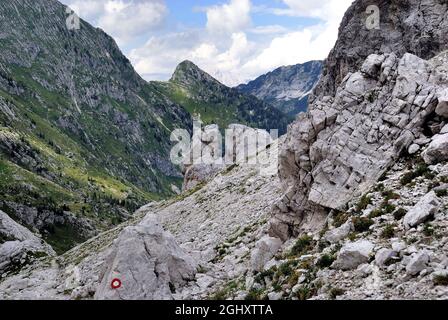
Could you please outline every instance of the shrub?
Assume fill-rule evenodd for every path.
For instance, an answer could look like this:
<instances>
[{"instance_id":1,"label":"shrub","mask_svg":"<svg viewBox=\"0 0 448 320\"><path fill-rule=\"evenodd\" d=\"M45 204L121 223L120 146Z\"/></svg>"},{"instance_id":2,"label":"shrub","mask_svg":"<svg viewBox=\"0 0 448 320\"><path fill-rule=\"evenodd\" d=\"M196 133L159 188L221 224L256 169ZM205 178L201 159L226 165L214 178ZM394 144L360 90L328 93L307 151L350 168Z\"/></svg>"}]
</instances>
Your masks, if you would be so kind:
<instances>
[{"instance_id":1,"label":"shrub","mask_svg":"<svg viewBox=\"0 0 448 320\"><path fill-rule=\"evenodd\" d=\"M434 230L433 225L432 227L430 223L426 223L424 226L423 230L423 234L428 237L433 236L434 234Z\"/></svg>"},{"instance_id":2,"label":"shrub","mask_svg":"<svg viewBox=\"0 0 448 320\"><path fill-rule=\"evenodd\" d=\"M293 267L295 264L295 262L293 261L288 261L279 266L278 271L278 275L281 276L287 276L291 275L293 271Z\"/></svg>"},{"instance_id":3,"label":"shrub","mask_svg":"<svg viewBox=\"0 0 448 320\"><path fill-rule=\"evenodd\" d=\"M383 212L387 213L391 213L395 211L396 207L395 205L389 203L389 202L386 201L382 203L381 207L383 211Z\"/></svg>"},{"instance_id":4,"label":"shrub","mask_svg":"<svg viewBox=\"0 0 448 320\"><path fill-rule=\"evenodd\" d=\"M403 176L400 180L401 184L404 185L410 184L415 179L419 177L423 176L427 179L432 179L436 176L432 173L428 166L424 163L418 163L414 171L408 172L405 174Z\"/></svg>"},{"instance_id":5,"label":"shrub","mask_svg":"<svg viewBox=\"0 0 448 320\"><path fill-rule=\"evenodd\" d=\"M312 247L312 242L313 242L311 237L307 235L305 235L297 239L296 243L295 243L290 252L290 256L295 256L304 254L307 251Z\"/></svg>"},{"instance_id":6,"label":"shrub","mask_svg":"<svg viewBox=\"0 0 448 320\"><path fill-rule=\"evenodd\" d=\"M437 286L448 286L448 275L435 275L433 279L433 283Z\"/></svg>"},{"instance_id":7,"label":"shrub","mask_svg":"<svg viewBox=\"0 0 448 320\"><path fill-rule=\"evenodd\" d=\"M339 212L334 216L333 220L333 224L335 227L339 227L343 225L348 219L350 215L344 212Z\"/></svg>"},{"instance_id":8,"label":"shrub","mask_svg":"<svg viewBox=\"0 0 448 320\"><path fill-rule=\"evenodd\" d=\"M371 226L375 223L374 222L371 218L363 217L353 217L352 220L353 225L356 232L364 232L369 230L370 226Z\"/></svg>"},{"instance_id":9,"label":"shrub","mask_svg":"<svg viewBox=\"0 0 448 320\"><path fill-rule=\"evenodd\" d=\"M394 237L395 233L394 225L388 224L382 231L381 233L381 237L385 239L389 239L393 237Z\"/></svg>"},{"instance_id":10,"label":"shrub","mask_svg":"<svg viewBox=\"0 0 448 320\"><path fill-rule=\"evenodd\" d=\"M262 300L265 298L264 291L261 289L251 289L247 295L246 294L245 300L247 301L251 301Z\"/></svg>"},{"instance_id":11,"label":"shrub","mask_svg":"<svg viewBox=\"0 0 448 320\"><path fill-rule=\"evenodd\" d=\"M317 262L317 266L320 268L326 268L330 267L335 260L335 257L331 255L327 254L325 254L321 256Z\"/></svg>"},{"instance_id":12,"label":"shrub","mask_svg":"<svg viewBox=\"0 0 448 320\"><path fill-rule=\"evenodd\" d=\"M367 208L370 203L371 205L371 197L367 195L363 195L365 196L362 196L356 207L356 211L359 212L361 212Z\"/></svg>"},{"instance_id":13,"label":"shrub","mask_svg":"<svg viewBox=\"0 0 448 320\"><path fill-rule=\"evenodd\" d=\"M436 191L436 195L439 197L444 197L448 195L448 190L446 189L442 190L440 190Z\"/></svg>"},{"instance_id":14,"label":"shrub","mask_svg":"<svg viewBox=\"0 0 448 320\"><path fill-rule=\"evenodd\" d=\"M373 219L374 218L379 217L383 215L383 211L380 209L376 209L372 210L368 216L368 217Z\"/></svg>"},{"instance_id":15,"label":"shrub","mask_svg":"<svg viewBox=\"0 0 448 320\"><path fill-rule=\"evenodd\" d=\"M338 288L332 288L329 292L330 298L334 300L337 297L344 294L345 292L345 290Z\"/></svg>"},{"instance_id":16,"label":"shrub","mask_svg":"<svg viewBox=\"0 0 448 320\"><path fill-rule=\"evenodd\" d=\"M399 220L403 218L407 213L407 212L408 211L403 208L398 208L393 214L395 220Z\"/></svg>"},{"instance_id":17,"label":"shrub","mask_svg":"<svg viewBox=\"0 0 448 320\"><path fill-rule=\"evenodd\" d=\"M298 300L304 301L309 299L313 297L316 294L317 290L308 286L302 286L297 292L297 296Z\"/></svg>"},{"instance_id":18,"label":"shrub","mask_svg":"<svg viewBox=\"0 0 448 320\"><path fill-rule=\"evenodd\" d=\"M382 196L383 196L385 201L396 199L400 199L400 195L390 190L387 190L382 192Z\"/></svg>"},{"instance_id":19,"label":"shrub","mask_svg":"<svg viewBox=\"0 0 448 320\"><path fill-rule=\"evenodd\" d=\"M257 274L254 280L258 283L261 283L266 277L272 279L277 269L275 268L277 267L273 267L269 269L264 271Z\"/></svg>"}]
</instances>

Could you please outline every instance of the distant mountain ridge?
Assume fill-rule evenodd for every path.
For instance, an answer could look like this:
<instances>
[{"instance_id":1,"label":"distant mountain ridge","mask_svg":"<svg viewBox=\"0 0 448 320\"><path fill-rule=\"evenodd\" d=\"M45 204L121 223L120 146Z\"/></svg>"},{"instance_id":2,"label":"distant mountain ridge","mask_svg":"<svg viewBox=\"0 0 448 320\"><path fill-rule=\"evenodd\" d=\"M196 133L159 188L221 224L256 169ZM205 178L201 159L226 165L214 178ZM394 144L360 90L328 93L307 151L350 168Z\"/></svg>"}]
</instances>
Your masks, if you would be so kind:
<instances>
[{"instance_id":1,"label":"distant mountain ridge","mask_svg":"<svg viewBox=\"0 0 448 320\"><path fill-rule=\"evenodd\" d=\"M168 82L160 82L156 81L150 82L151 85L173 101L182 106L191 114L199 114L205 124L218 124L222 129L226 128L229 124L238 123L262 129L278 129L280 134L286 133L287 125L291 122L292 118L279 111L273 106L264 101L234 88L230 88L221 83L209 74L202 70L192 62L187 60L179 64Z\"/></svg>"},{"instance_id":2,"label":"distant mountain ridge","mask_svg":"<svg viewBox=\"0 0 448 320\"><path fill-rule=\"evenodd\" d=\"M300 112L306 111L308 100L308 96L316 85L321 75L323 62L321 61L311 61L306 63L289 66L285 66L278 68L273 71L263 75L252 81L246 84L241 84L235 88L247 94L251 94L273 105L287 114L294 115Z\"/></svg>"}]
</instances>

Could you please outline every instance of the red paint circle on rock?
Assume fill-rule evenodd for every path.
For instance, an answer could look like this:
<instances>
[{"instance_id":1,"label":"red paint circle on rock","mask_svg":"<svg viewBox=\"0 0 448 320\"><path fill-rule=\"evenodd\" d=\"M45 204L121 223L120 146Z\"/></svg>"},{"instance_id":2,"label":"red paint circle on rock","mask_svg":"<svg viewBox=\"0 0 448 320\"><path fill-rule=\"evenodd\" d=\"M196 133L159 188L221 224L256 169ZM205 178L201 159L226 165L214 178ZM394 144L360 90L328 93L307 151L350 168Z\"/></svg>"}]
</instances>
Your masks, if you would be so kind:
<instances>
[{"instance_id":1,"label":"red paint circle on rock","mask_svg":"<svg viewBox=\"0 0 448 320\"><path fill-rule=\"evenodd\" d=\"M116 278L114 279L113 279L111 283L111 287L112 289L116 289L120 288L122 284L120 279Z\"/></svg>"}]
</instances>

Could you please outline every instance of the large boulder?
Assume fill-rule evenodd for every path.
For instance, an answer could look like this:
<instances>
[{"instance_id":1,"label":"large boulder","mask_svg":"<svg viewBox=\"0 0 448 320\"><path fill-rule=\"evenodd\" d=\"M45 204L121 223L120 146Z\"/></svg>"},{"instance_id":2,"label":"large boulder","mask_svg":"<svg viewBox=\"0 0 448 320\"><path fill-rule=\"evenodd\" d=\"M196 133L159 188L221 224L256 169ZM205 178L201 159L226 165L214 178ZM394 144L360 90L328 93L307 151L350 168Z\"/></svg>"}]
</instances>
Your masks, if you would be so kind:
<instances>
[{"instance_id":1,"label":"large boulder","mask_svg":"<svg viewBox=\"0 0 448 320\"><path fill-rule=\"evenodd\" d=\"M419 224L423 223L433 216L440 209L441 203L434 191L432 191L427 194L412 208L408 211L403 220L404 227L408 229L414 227L418 226Z\"/></svg>"},{"instance_id":2,"label":"large boulder","mask_svg":"<svg viewBox=\"0 0 448 320\"><path fill-rule=\"evenodd\" d=\"M26 228L20 225L10 218L7 214L0 210L0 274L12 270L16 270L25 264L30 262L37 257L45 255L52 256L56 254L51 247Z\"/></svg>"},{"instance_id":3,"label":"large boulder","mask_svg":"<svg viewBox=\"0 0 448 320\"><path fill-rule=\"evenodd\" d=\"M437 114L443 117L448 118L448 89L446 89L439 93L438 98L438 104L435 111L436 113Z\"/></svg>"},{"instance_id":4,"label":"large boulder","mask_svg":"<svg viewBox=\"0 0 448 320\"><path fill-rule=\"evenodd\" d=\"M253 251L251 255L251 259L250 261L252 270L260 272L264 270L264 267L269 260L271 260L281 247L282 246L282 242L280 239L267 236L265 236L257 242Z\"/></svg>"},{"instance_id":5,"label":"large boulder","mask_svg":"<svg viewBox=\"0 0 448 320\"><path fill-rule=\"evenodd\" d=\"M428 264L430 260L428 253L425 251L421 251L414 254L406 266L406 273L412 276L418 275L421 271L428 267Z\"/></svg>"},{"instance_id":6,"label":"large boulder","mask_svg":"<svg viewBox=\"0 0 448 320\"><path fill-rule=\"evenodd\" d=\"M394 261L395 258L397 258L398 253L392 249L384 248L383 248L379 250L378 251L375 256L375 262L378 266L382 267L387 265L393 261Z\"/></svg>"},{"instance_id":7,"label":"large boulder","mask_svg":"<svg viewBox=\"0 0 448 320\"><path fill-rule=\"evenodd\" d=\"M325 240L331 243L336 243L346 238L350 233L353 228L353 224L352 224L351 220L349 220L341 226L337 228L332 229L326 232L323 237Z\"/></svg>"},{"instance_id":8,"label":"large boulder","mask_svg":"<svg viewBox=\"0 0 448 320\"><path fill-rule=\"evenodd\" d=\"M448 132L443 134L439 134L434 136L430 144L427 148L422 154L423 160L424 158L425 163L430 164L436 164L448 160Z\"/></svg>"},{"instance_id":9,"label":"large boulder","mask_svg":"<svg viewBox=\"0 0 448 320\"><path fill-rule=\"evenodd\" d=\"M173 299L173 294L187 282L194 279L197 267L195 261L180 248L171 234L163 230L155 215L148 215L140 225L125 228L120 234L104 266L105 268L100 284L95 294L95 299L104 300L168 300ZM113 282L116 278L121 282L121 286L113 289Z\"/></svg>"},{"instance_id":10,"label":"large boulder","mask_svg":"<svg viewBox=\"0 0 448 320\"><path fill-rule=\"evenodd\" d=\"M369 261L371 253L372 253L374 246L370 241L364 240L359 240L361 241L347 243L343 246L338 255L337 260L333 263L332 267L337 269L346 270L351 270L356 268L360 265Z\"/></svg>"}]
</instances>

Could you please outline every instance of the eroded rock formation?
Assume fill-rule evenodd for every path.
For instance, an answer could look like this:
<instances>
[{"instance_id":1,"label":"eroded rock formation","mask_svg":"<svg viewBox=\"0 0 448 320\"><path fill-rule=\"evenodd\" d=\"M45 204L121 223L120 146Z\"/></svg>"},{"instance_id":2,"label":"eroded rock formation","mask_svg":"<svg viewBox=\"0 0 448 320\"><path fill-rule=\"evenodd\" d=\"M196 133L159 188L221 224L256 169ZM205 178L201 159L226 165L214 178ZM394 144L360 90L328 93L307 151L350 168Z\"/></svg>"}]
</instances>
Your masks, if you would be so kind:
<instances>
[{"instance_id":1,"label":"eroded rock formation","mask_svg":"<svg viewBox=\"0 0 448 320\"><path fill-rule=\"evenodd\" d=\"M373 53L365 61L358 72L347 74L338 88L335 96L325 96L315 101L308 113L300 115L297 121L290 126L286 146L282 151L280 159L280 176L284 183L286 194L276 209L278 213L273 221L271 233L284 239L297 234L300 226L312 228L324 221L322 217L332 209L341 211L351 199L367 191L412 143L425 140L424 125L426 121L434 112L447 85L447 53L445 52L428 61L408 53L399 58L395 53L378 55Z\"/></svg>"}]
</instances>

